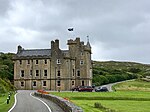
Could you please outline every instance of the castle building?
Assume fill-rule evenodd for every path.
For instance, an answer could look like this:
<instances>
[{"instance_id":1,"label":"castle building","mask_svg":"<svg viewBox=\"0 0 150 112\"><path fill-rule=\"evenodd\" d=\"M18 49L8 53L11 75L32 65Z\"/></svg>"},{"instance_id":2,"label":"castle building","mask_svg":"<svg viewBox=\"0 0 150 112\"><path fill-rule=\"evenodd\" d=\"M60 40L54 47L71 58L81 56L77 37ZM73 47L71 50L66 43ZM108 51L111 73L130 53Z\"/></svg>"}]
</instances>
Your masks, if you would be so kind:
<instances>
[{"instance_id":1,"label":"castle building","mask_svg":"<svg viewBox=\"0 0 150 112\"><path fill-rule=\"evenodd\" d=\"M83 44L85 43L80 41L80 38L76 38L75 40L68 40L67 44L68 46L68 50L61 50L59 47L59 40L51 41L51 49L31 49L27 50L23 48L20 46L18 46L18 50L16 55L15 55L13 59L14 61L14 84L17 89L35 90L40 89L52 90L56 91L58 90L65 91L70 90L74 87L79 86L91 86L92 82L92 73L91 52L91 47L89 41L88 41L86 45Z\"/></svg>"}]
</instances>

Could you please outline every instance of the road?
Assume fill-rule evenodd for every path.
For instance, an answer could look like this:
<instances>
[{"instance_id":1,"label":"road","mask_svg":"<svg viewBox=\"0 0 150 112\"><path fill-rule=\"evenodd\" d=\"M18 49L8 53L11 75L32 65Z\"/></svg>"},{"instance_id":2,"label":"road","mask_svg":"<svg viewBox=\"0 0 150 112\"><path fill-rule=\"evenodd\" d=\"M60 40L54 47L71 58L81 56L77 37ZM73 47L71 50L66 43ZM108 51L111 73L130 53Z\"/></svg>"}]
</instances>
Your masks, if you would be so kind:
<instances>
[{"instance_id":1,"label":"road","mask_svg":"<svg viewBox=\"0 0 150 112\"><path fill-rule=\"evenodd\" d=\"M112 83L100 86L99 86L95 88L102 87L107 87L108 91L111 92L113 91L112 88L113 85L124 82L129 81L136 80L134 79L130 79L132 80L127 80L114 83Z\"/></svg>"},{"instance_id":2,"label":"road","mask_svg":"<svg viewBox=\"0 0 150 112\"><path fill-rule=\"evenodd\" d=\"M109 84L100 86L95 87L95 89L99 88L100 87L107 87L108 91L110 92L114 91L112 90L112 86L116 84L117 83L111 83L113 84Z\"/></svg>"},{"instance_id":3,"label":"road","mask_svg":"<svg viewBox=\"0 0 150 112\"><path fill-rule=\"evenodd\" d=\"M48 100L45 99L32 96L31 93L35 92L33 91L23 90L19 90L16 96L16 102L17 100L16 104L13 109L8 112L64 112L61 108L52 102Z\"/></svg>"}]
</instances>

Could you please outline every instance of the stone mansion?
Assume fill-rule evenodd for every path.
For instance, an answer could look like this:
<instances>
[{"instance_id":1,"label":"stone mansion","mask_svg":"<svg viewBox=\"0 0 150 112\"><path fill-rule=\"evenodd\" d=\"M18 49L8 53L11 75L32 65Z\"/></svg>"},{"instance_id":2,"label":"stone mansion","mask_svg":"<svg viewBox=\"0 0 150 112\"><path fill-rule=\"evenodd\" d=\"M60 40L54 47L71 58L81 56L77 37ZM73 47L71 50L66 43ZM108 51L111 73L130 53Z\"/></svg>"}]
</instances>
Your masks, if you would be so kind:
<instances>
[{"instance_id":1,"label":"stone mansion","mask_svg":"<svg viewBox=\"0 0 150 112\"><path fill-rule=\"evenodd\" d=\"M91 47L89 41L85 45L84 42L80 41L80 38L77 38L74 40L71 39L67 41L68 49L69 50L61 50L59 47L59 41L57 38L55 41L51 41L51 49L26 49L22 48L19 44L18 48L17 53L13 58L14 62L14 84L17 89L33 90L42 89L58 91L57 90L65 91L70 90L74 87L82 85L83 86L91 86L92 82L92 70L91 51Z\"/></svg>"}]
</instances>

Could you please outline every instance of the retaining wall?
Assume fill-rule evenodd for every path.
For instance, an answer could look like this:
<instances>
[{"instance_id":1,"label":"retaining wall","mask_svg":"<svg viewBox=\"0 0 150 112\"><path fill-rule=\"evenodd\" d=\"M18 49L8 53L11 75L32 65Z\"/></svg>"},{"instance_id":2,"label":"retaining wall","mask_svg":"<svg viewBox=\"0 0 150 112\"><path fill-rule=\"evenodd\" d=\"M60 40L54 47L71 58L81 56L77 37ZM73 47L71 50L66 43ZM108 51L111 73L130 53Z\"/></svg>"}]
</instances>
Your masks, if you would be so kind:
<instances>
[{"instance_id":1,"label":"retaining wall","mask_svg":"<svg viewBox=\"0 0 150 112\"><path fill-rule=\"evenodd\" d=\"M60 97L49 94L43 94L36 92L35 91L34 95L40 97L45 98L52 101L58 105L66 112L83 112L83 110L79 107L75 105L69 101Z\"/></svg>"}]
</instances>

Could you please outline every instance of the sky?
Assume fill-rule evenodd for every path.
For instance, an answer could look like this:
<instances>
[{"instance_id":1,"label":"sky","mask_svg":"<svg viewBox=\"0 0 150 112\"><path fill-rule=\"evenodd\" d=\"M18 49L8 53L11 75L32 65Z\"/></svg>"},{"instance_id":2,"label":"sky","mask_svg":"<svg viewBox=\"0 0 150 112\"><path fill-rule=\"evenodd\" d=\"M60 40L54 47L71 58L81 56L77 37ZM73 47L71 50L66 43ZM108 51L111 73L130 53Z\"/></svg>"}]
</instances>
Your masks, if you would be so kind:
<instances>
[{"instance_id":1,"label":"sky","mask_svg":"<svg viewBox=\"0 0 150 112\"><path fill-rule=\"evenodd\" d=\"M87 42L87 36L89 36L89 40L92 47L92 60L103 61L129 61L150 64L150 0L0 0L0 51L5 53L9 52L16 53L17 51L17 46L20 45L25 49L39 49L50 48L50 43L52 40L59 39L60 41L60 49L68 49L66 44L68 39L75 39L76 37L80 37L82 41ZM67 29L71 27L75 28L73 32L69 32Z\"/></svg>"}]
</instances>

